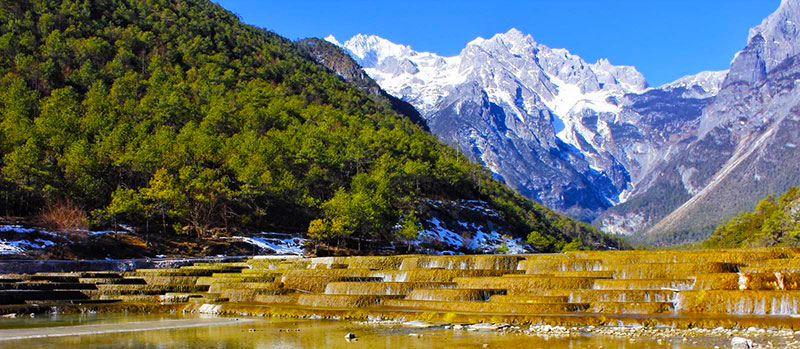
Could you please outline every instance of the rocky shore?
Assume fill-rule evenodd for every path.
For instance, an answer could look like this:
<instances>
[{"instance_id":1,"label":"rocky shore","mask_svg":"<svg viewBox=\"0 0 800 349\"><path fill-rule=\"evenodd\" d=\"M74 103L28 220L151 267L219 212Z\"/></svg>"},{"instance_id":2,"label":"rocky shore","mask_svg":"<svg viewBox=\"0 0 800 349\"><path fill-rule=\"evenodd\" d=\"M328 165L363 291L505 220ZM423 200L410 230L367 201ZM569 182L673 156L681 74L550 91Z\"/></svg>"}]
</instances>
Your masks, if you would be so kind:
<instances>
[{"instance_id":1,"label":"rocky shore","mask_svg":"<svg viewBox=\"0 0 800 349\"><path fill-rule=\"evenodd\" d=\"M730 329L719 327L712 329L695 328L691 329L681 329L665 327L627 326L560 326L542 325L520 326L502 323L459 324L418 321L399 321L374 319L355 323L362 325L380 326L412 329L410 336L424 336L424 330L478 331L484 331L513 336L537 336L545 339L590 336L599 336L627 338L630 343L643 342L653 342L669 346L676 344L714 348L754 349L759 348L800 348L800 331L794 331L787 329L770 329L751 327L744 329Z\"/></svg>"}]
</instances>

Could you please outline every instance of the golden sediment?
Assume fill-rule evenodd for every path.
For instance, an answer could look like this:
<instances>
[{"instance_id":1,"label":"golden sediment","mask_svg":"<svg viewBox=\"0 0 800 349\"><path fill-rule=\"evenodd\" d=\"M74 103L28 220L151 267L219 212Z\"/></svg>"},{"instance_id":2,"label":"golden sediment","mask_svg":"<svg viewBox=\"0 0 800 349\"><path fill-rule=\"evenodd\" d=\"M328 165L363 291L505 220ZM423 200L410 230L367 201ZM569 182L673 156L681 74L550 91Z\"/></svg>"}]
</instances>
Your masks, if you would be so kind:
<instances>
[{"instance_id":1,"label":"golden sediment","mask_svg":"<svg viewBox=\"0 0 800 349\"><path fill-rule=\"evenodd\" d=\"M299 258L256 258L234 263L202 263L173 269L142 269L131 272L89 272L0 275L0 313L28 309L36 304L56 305L65 310L90 308L99 311L159 309L205 313L276 316L311 316L360 319L370 318L460 322L510 322L561 325L634 324L688 327L734 327L766 324L770 326L800 329L800 249L757 249L696 251L580 251L561 254L522 255L438 256L407 255L389 256ZM115 300L122 302L107 304L89 302L109 302Z\"/></svg>"},{"instance_id":2,"label":"golden sediment","mask_svg":"<svg viewBox=\"0 0 800 349\"><path fill-rule=\"evenodd\" d=\"M504 289L467 289L451 288L449 289L416 289L410 292L405 298L405 299L411 300L444 301L486 301L495 295L505 295L507 291Z\"/></svg>"},{"instance_id":3,"label":"golden sediment","mask_svg":"<svg viewBox=\"0 0 800 349\"><path fill-rule=\"evenodd\" d=\"M489 313L528 314L562 314L574 312L582 312L589 308L589 304L573 303L508 303L486 302L478 302L474 301L470 302L436 301L410 300L405 299L401 300L384 300L381 305L388 307L417 309L450 312Z\"/></svg>"},{"instance_id":4,"label":"golden sediment","mask_svg":"<svg viewBox=\"0 0 800 349\"><path fill-rule=\"evenodd\" d=\"M640 315L670 313L674 311L674 306L672 302L593 302L588 312L603 314L642 314Z\"/></svg>"},{"instance_id":5,"label":"golden sediment","mask_svg":"<svg viewBox=\"0 0 800 349\"><path fill-rule=\"evenodd\" d=\"M505 295L500 294L496 295L492 295L489 302L502 303L569 303L569 296L544 296L546 295L538 296L526 295L522 296L518 295Z\"/></svg>"},{"instance_id":6,"label":"golden sediment","mask_svg":"<svg viewBox=\"0 0 800 349\"><path fill-rule=\"evenodd\" d=\"M326 285L324 294L339 294L362 295L406 295L413 290L418 289L449 288L455 288L455 283L433 282L380 282L331 282Z\"/></svg>"},{"instance_id":7,"label":"golden sediment","mask_svg":"<svg viewBox=\"0 0 800 349\"><path fill-rule=\"evenodd\" d=\"M601 279L594 281L593 288L597 290L656 290L667 289L684 290L691 289L695 283L693 279L685 279Z\"/></svg>"},{"instance_id":8,"label":"golden sediment","mask_svg":"<svg viewBox=\"0 0 800 349\"><path fill-rule=\"evenodd\" d=\"M319 294L304 294L298 296L297 304L301 306L332 308L354 308L365 307L380 304L383 300L401 298L404 296L388 295L341 295Z\"/></svg>"}]
</instances>

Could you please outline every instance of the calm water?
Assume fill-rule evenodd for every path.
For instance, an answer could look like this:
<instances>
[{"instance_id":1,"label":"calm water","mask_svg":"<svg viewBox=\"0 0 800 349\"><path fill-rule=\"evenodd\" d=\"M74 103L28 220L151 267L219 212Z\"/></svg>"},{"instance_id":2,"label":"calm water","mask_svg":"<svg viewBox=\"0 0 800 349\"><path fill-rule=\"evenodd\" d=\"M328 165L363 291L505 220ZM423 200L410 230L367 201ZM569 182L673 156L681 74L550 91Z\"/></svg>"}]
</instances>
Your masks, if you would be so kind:
<instances>
[{"instance_id":1,"label":"calm water","mask_svg":"<svg viewBox=\"0 0 800 349\"><path fill-rule=\"evenodd\" d=\"M713 343L701 346L666 342L659 344L654 340L639 340L632 342L625 338L597 336L586 336L575 338L545 338L527 335L499 334L492 332L473 332L438 329L421 329L354 323L342 321L307 320L272 320L256 319L256 321L215 326L132 332L17 340L0 340L0 348L61 348L245 348L441 348L447 346L454 348L495 348L513 349L518 348L618 348L636 349L653 348L696 348L713 347ZM82 316L30 319L3 319L0 324L3 329L36 327L46 331L48 326L109 324L108 329L112 331L115 325L127 322L153 321L156 325L160 320L179 318L172 316ZM344 338L349 331L358 335L357 341L347 342ZM10 332L0 331L0 338L7 337ZM410 336L411 332L422 336Z\"/></svg>"}]
</instances>

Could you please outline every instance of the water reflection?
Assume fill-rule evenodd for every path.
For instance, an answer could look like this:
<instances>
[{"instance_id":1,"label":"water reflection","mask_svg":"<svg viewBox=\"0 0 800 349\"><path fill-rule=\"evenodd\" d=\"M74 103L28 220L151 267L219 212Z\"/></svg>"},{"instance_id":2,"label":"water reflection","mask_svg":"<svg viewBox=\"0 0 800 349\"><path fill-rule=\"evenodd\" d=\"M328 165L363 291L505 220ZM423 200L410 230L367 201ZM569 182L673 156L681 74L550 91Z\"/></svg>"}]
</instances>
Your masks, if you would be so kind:
<instances>
[{"instance_id":1,"label":"water reflection","mask_svg":"<svg viewBox=\"0 0 800 349\"><path fill-rule=\"evenodd\" d=\"M0 341L0 348L160 348L214 348L219 349L238 348L441 348L446 346L454 348L502 348L507 349L526 348L572 348L576 349L603 348L643 349L648 348L697 348L714 346L688 346L680 342L664 342L660 344L653 340L639 339L633 343L627 338L596 336L585 336L569 338L545 338L521 334L501 334L493 332L470 332L457 330L404 328L395 326L381 326L340 321L306 320L261 320L218 326L90 335L7 341ZM113 324L126 321L157 321L154 317L126 316L95 317L91 319L86 317L81 321L102 322ZM351 332L357 335L357 339L348 342L344 335Z\"/></svg>"}]
</instances>

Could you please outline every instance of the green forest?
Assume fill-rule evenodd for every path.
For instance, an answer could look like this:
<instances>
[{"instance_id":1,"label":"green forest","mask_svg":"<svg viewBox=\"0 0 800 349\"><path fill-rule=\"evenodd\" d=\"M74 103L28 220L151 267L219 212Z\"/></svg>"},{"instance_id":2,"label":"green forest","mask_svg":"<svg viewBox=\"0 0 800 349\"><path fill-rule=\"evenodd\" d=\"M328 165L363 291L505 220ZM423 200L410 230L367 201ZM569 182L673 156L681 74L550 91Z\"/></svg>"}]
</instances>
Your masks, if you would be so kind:
<instances>
[{"instance_id":1,"label":"green forest","mask_svg":"<svg viewBox=\"0 0 800 349\"><path fill-rule=\"evenodd\" d=\"M734 217L728 222L717 227L712 236L702 244L702 247L711 248L758 247L770 247L779 246L800 247L800 187L793 187L779 197L770 196L760 201L752 212L744 212Z\"/></svg>"},{"instance_id":2,"label":"green forest","mask_svg":"<svg viewBox=\"0 0 800 349\"><path fill-rule=\"evenodd\" d=\"M299 46L271 32L241 23L238 17L210 1L126 0L93 1L85 0L24 0L1 2L0 17L0 215L32 218L49 207L70 206L85 212L88 227L107 227L125 223L143 231L202 236L212 231L260 231L303 232L320 242L338 239L368 238L391 242L414 237L420 226L415 207L425 197L440 200L477 199L486 201L501 213L518 237L528 237L538 251L555 251L567 248L620 248L625 243L522 197L492 178L491 174L394 111L386 98L368 95L343 81L307 56Z\"/></svg>"}]
</instances>

